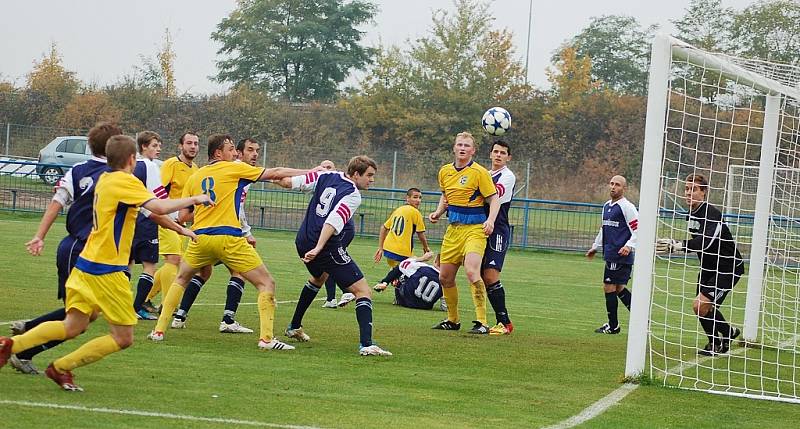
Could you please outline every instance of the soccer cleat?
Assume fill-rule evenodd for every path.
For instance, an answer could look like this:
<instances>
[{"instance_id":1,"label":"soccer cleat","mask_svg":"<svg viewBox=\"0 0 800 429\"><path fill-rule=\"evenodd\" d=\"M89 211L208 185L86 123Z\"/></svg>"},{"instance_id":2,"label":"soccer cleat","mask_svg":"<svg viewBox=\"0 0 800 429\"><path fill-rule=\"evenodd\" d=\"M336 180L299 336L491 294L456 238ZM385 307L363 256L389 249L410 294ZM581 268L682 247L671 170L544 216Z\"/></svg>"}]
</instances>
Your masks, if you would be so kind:
<instances>
[{"instance_id":1,"label":"soccer cleat","mask_svg":"<svg viewBox=\"0 0 800 429\"><path fill-rule=\"evenodd\" d=\"M285 335L290 338L292 338L300 342L307 342L310 340L310 336L305 333L302 327L297 328L292 330L290 326L285 330Z\"/></svg>"},{"instance_id":2,"label":"soccer cleat","mask_svg":"<svg viewBox=\"0 0 800 429\"><path fill-rule=\"evenodd\" d=\"M617 326L616 328L611 328L609 324L605 323L594 331L595 333L608 334L619 334L621 331L621 327Z\"/></svg>"},{"instance_id":3,"label":"soccer cleat","mask_svg":"<svg viewBox=\"0 0 800 429\"><path fill-rule=\"evenodd\" d=\"M497 324L489 329L489 335L506 335L510 334L510 332L503 323L497 323Z\"/></svg>"},{"instance_id":4,"label":"soccer cleat","mask_svg":"<svg viewBox=\"0 0 800 429\"><path fill-rule=\"evenodd\" d=\"M440 300L439 309L441 311L446 311L448 310L448 306L443 296Z\"/></svg>"},{"instance_id":5,"label":"soccer cleat","mask_svg":"<svg viewBox=\"0 0 800 429\"><path fill-rule=\"evenodd\" d=\"M171 323L171 328L174 329L184 329L186 326L186 320L182 320L176 317L175 319L174 317Z\"/></svg>"},{"instance_id":6,"label":"soccer cleat","mask_svg":"<svg viewBox=\"0 0 800 429\"><path fill-rule=\"evenodd\" d=\"M512 323L510 322L506 324L505 325L506 329L507 329L509 334L511 334L513 332L514 328Z\"/></svg>"},{"instance_id":7,"label":"soccer cleat","mask_svg":"<svg viewBox=\"0 0 800 429\"><path fill-rule=\"evenodd\" d=\"M720 355L728 353L729 349L728 345L725 343L719 344L713 343L709 343L702 349L698 350L697 354L704 356L711 356L711 357Z\"/></svg>"},{"instance_id":8,"label":"soccer cleat","mask_svg":"<svg viewBox=\"0 0 800 429\"><path fill-rule=\"evenodd\" d=\"M462 324L450 321L446 319L442 321L433 326L432 329L441 330L460 330Z\"/></svg>"},{"instance_id":9,"label":"soccer cleat","mask_svg":"<svg viewBox=\"0 0 800 429\"><path fill-rule=\"evenodd\" d=\"M364 347L360 347L359 352L360 356L392 356L392 353L386 350L381 349L380 347L375 344L368 346Z\"/></svg>"},{"instance_id":10,"label":"soccer cleat","mask_svg":"<svg viewBox=\"0 0 800 429\"><path fill-rule=\"evenodd\" d=\"M338 308L337 301L334 299L330 300L326 300L323 304L322 307L325 308Z\"/></svg>"},{"instance_id":11,"label":"soccer cleat","mask_svg":"<svg viewBox=\"0 0 800 429\"><path fill-rule=\"evenodd\" d=\"M6 364L10 357L12 353L13 341L11 338L5 337L0 337L0 369Z\"/></svg>"},{"instance_id":12,"label":"soccer cleat","mask_svg":"<svg viewBox=\"0 0 800 429\"><path fill-rule=\"evenodd\" d=\"M147 338L155 342L160 342L164 340L164 333L160 331L158 331L152 330L147 336Z\"/></svg>"},{"instance_id":13,"label":"soccer cleat","mask_svg":"<svg viewBox=\"0 0 800 429\"><path fill-rule=\"evenodd\" d=\"M274 338L268 342L264 339L260 339L258 345L259 349L266 350L294 350L295 348L294 346L284 343Z\"/></svg>"},{"instance_id":14,"label":"soccer cleat","mask_svg":"<svg viewBox=\"0 0 800 429\"><path fill-rule=\"evenodd\" d=\"M341 297L338 303L338 307L343 307L345 306L355 299L355 295L351 293L344 293Z\"/></svg>"},{"instance_id":15,"label":"soccer cleat","mask_svg":"<svg viewBox=\"0 0 800 429\"><path fill-rule=\"evenodd\" d=\"M154 314L160 314L161 306L157 307L154 306L150 300L142 304L142 309L143 309L149 313Z\"/></svg>"},{"instance_id":16,"label":"soccer cleat","mask_svg":"<svg viewBox=\"0 0 800 429\"><path fill-rule=\"evenodd\" d=\"M143 309L140 309L137 313L137 318L140 320L158 320L157 316Z\"/></svg>"},{"instance_id":17,"label":"soccer cleat","mask_svg":"<svg viewBox=\"0 0 800 429\"><path fill-rule=\"evenodd\" d=\"M21 335L25 333L26 331L25 325L25 321L19 320L20 321L15 321L11 322L10 327L12 335Z\"/></svg>"},{"instance_id":18,"label":"soccer cleat","mask_svg":"<svg viewBox=\"0 0 800 429\"><path fill-rule=\"evenodd\" d=\"M473 326L468 332L468 333L473 334L483 335L489 333L489 327L485 325L484 325L479 321L473 321Z\"/></svg>"},{"instance_id":19,"label":"soccer cleat","mask_svg":"<svg viewBox=\"0 0 800 429\"><path fill-rule=\"evenodd\" d=\"M31 360L25 359L20 359L15 355L11 355L9 359L9 364L16 370L21 373L25 374L34 375L38 375L39 373L38 369L34 366Z\"/></svg>"},{"instance_id":20,"label":"soccer cleat","mask_svg":"<svg viewBox=\"0 0 800 429\"><path fill-rule=\"evenodd\" d=\"M219 328L220 333L253 333L253 330L248 328L241 325L235 320L231 325L221 320Z\"/></svg>"},{"instance_id":21,"label":"soccer cleat","mask_svg":"<svg viewBox=\"0 0 800 429\"><path fill-rule=\"evenodd\" d=\"M63 373L57 372L52 363L46 368L45 375L59 385L63 390L68 391L73 391L82 392L83 390L81 387L75 384L73 378L73 374L69 371Z\"/></svg>"},{"instance_id":22,"label":"soccer cleat","mask_svg":"<svg viewBox=\"0 0 800 429\"><path fill-rule=\"evenodd\" d=\"M381 292L388 288L388 284L384 282L379 282L381 283L377 283L373 288L376 292Z\"/></svg>"}]
</instances>

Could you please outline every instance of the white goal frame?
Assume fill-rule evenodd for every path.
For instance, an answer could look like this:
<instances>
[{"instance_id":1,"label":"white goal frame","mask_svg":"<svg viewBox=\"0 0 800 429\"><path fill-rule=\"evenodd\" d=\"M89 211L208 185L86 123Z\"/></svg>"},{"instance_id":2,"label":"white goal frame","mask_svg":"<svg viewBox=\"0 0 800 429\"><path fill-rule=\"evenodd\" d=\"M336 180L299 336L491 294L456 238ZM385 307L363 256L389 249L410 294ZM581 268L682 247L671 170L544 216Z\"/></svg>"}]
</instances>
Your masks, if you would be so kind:
<instances>
[{"instance_id":1,"label":"white goal frame","mask_svg":"<svg viewBox=\"0 0 800 429\"><path fill-rule=\"evenodd\" d=\"M758 335L760 307L764 276L774 168L777 152L779 124L781 103L786 96L800 101L800 88L794 88L746 69L725 57L705 52L668 35L658 34L652 45L640 195L640 218L646 220L656 220L659 214L660 177L664 155L670 77L670 66L673 58L701 67L713 68L724 76L767 93L761 147L752 239L752 248L748 262L748 276L743 335L744 341L754 341ZM645 373L648 340L650 332L650 320L657 227L657 222L645 221L639 223L638 242L634 271L630 325L627 346L625 377L629 379L636 379ZM738 396L760 396L738 393L729 393ZM769 398L780 400L785 398Z\"/></svg>"}]
</instances>

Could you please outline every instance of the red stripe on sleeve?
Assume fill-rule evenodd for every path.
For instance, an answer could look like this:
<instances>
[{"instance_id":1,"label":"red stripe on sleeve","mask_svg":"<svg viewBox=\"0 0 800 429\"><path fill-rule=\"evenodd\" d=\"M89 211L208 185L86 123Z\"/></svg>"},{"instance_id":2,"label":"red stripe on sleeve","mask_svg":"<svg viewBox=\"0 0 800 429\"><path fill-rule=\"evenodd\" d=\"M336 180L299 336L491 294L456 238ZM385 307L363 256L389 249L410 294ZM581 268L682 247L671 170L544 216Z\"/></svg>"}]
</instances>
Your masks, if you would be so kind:
<instances>
[{"instance_id":1,"label":"red stripe on sleeve","mask_svg":"<svg viewBox=\"0 0 800 429\"><path fill-rule=\"evenodd\" d=\"M503 196L505 192L505 188L502 184L498 183L497 182L496 187L498 194L498 196L501 197Z\"/></svg>"}]
</instances>

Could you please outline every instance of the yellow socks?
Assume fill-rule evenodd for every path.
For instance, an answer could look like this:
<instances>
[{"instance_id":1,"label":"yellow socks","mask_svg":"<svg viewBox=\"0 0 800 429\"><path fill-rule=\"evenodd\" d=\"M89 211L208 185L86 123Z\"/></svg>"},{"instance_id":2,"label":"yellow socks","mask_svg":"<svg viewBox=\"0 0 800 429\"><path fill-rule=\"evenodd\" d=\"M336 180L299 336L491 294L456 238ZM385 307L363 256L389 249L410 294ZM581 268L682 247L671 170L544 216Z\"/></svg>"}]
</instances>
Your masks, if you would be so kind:
<instances>
[{"instance_id":1,"label":"yellow socks","mask_svg":"<svg viewBox=\"0 0 800 429\"><path fill-rule=\"evenodd\" d=\"M274 293L268 292L259 292L257 298L257 302L259 314L260 326L260 339L267 341L272 340L274 333L273 329L275 309L276 305Z\"/></svg>"},{"instance_id":2,"label":"yellow socks","mask_svg":"<svg viewBox=\"0 0 800 429\"><path fill-rule=\"evenodd\" d=\"M162 303L162 309L154 331L165 332L171 321L173 313L180 303L185 290L185 287L174 282L164 297Z\"/></svg>"},{"instance_id":3,"label":"yellow socks","mask_svg":"<svg viewBox=\"0 0 800 429\"><path fill-rule=\"evenodd\" d=\"M458 308L458 290L456 286L448 288L443 288L443 295L445 299L447 306L447 319L452 322L456 323L460 323L460 318Z\"/></svg>"},{"instance_id":4,"label":"yellow socks","mask_svg":"<svg viewBox=\"0 0 800 429\"><path fill-rule=\"evenodd\" d=\"M108 355L120 350L122 350L110 334L90 340L73 352L54 361L53 365L55 369L62 373L97 361Z\"/></svg>"},{"instance_id":5,"label":"yellow socks","mask_svg":"<svg viewBox=\"0 0 800 429\"><path fill-rule=\"evenodd\" d=\"M483 325L487 325L486 306L486 291L484 283L482 280L478 280L470 285L470 287L472 298L475 308L476 316L476 320L480 321Z\"/></svg>"},{"instance_id":6,"label":"yellow socks","mask_svg":"<svg viewBox=\"0 0 800 429\"><path fill-rule=\"evenodd\" d=\"M154 282L146 301L149 301L159 293L163 288L163 297L166 297L169 288L174 281L178 271L178 267L170 263L165 263L162 267L158 269L154 275Z\"/></svg>"},{"instance_id":7,"label":"yellow socks","mask_svg":"<svg viewBox=\"0 0 800 429\"><path fill-rule=\"evenodd\" d=\"M18 353L33 347L55 340L65 340L66 334L63 321L48 321L37 326L21 335L13 337L12 353Z\"/></svg>"}]
</instances>

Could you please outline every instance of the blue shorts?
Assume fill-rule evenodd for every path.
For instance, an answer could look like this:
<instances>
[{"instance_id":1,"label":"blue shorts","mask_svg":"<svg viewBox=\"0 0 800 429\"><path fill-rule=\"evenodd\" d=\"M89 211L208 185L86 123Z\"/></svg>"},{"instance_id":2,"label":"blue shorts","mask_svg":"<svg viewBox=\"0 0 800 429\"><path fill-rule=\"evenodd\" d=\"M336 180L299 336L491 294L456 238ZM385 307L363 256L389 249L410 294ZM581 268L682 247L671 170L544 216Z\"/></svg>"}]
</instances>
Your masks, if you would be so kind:
<instances>
[{"instance_id":1,"label":"blue shorts","mask_svg":"<svg viewBox=\"0 0 800 429\"><path fill-rule=\"evenodd\" d=\"M79 255L82 251L86 242L68 234L59 244L56 256L56 261L58 276L58 299L62 300L66 300L66 291L65 286L71 272L74 267Z\"/></svg>"},{"instance_id":2,"label":"blue shorts","mask_svg":"<svg viewBox=\"0 0 800 429\"><path fill-rule=\"evenodd\" d=\"M336 246L337 247L325 248L310 262L305 264L308 271L314 278L319 278L323 273L327 273L334 280L341 290L346 291L351 285L364 278L363 273L347 252L344 247ZM301 258L311 249L304 246L296 245L298 254Z\"/></svg>"},{"instance_id":3,"label":"blue shorts","mask_svg":"<svg viewBox=\"0 0 800 429\"><path fill-rule=\"evenodd\" d=\"M502 271L505 257L509 247L509 234L503 233L492 233L487 239L486 250L485 248L481 270L494 269L498 271Z\"/></svg>"},{"instance_id":4,"label":"blue shorts","mask_svg":"<svg viewBox=\"0 0 800 429\"><path fill-rule=\"evenodd\" d=\"M626 285L630 279L632 268L632 264L626 264L610 262L606 261L604 273L604 284Z\"/></svg>"},{"instance_id":5,"label":"blue shorts","mask_svg":"<svg viewBox=\"0 0 800 429\"><path fill-rule=\"evenodd\" d=\"M158 237L150 240L142 239L133 241L130 256L130 260L137 264L140 264L144 262L157 263L159 259L159 252Z\"/></svg>"}]
</instances>

